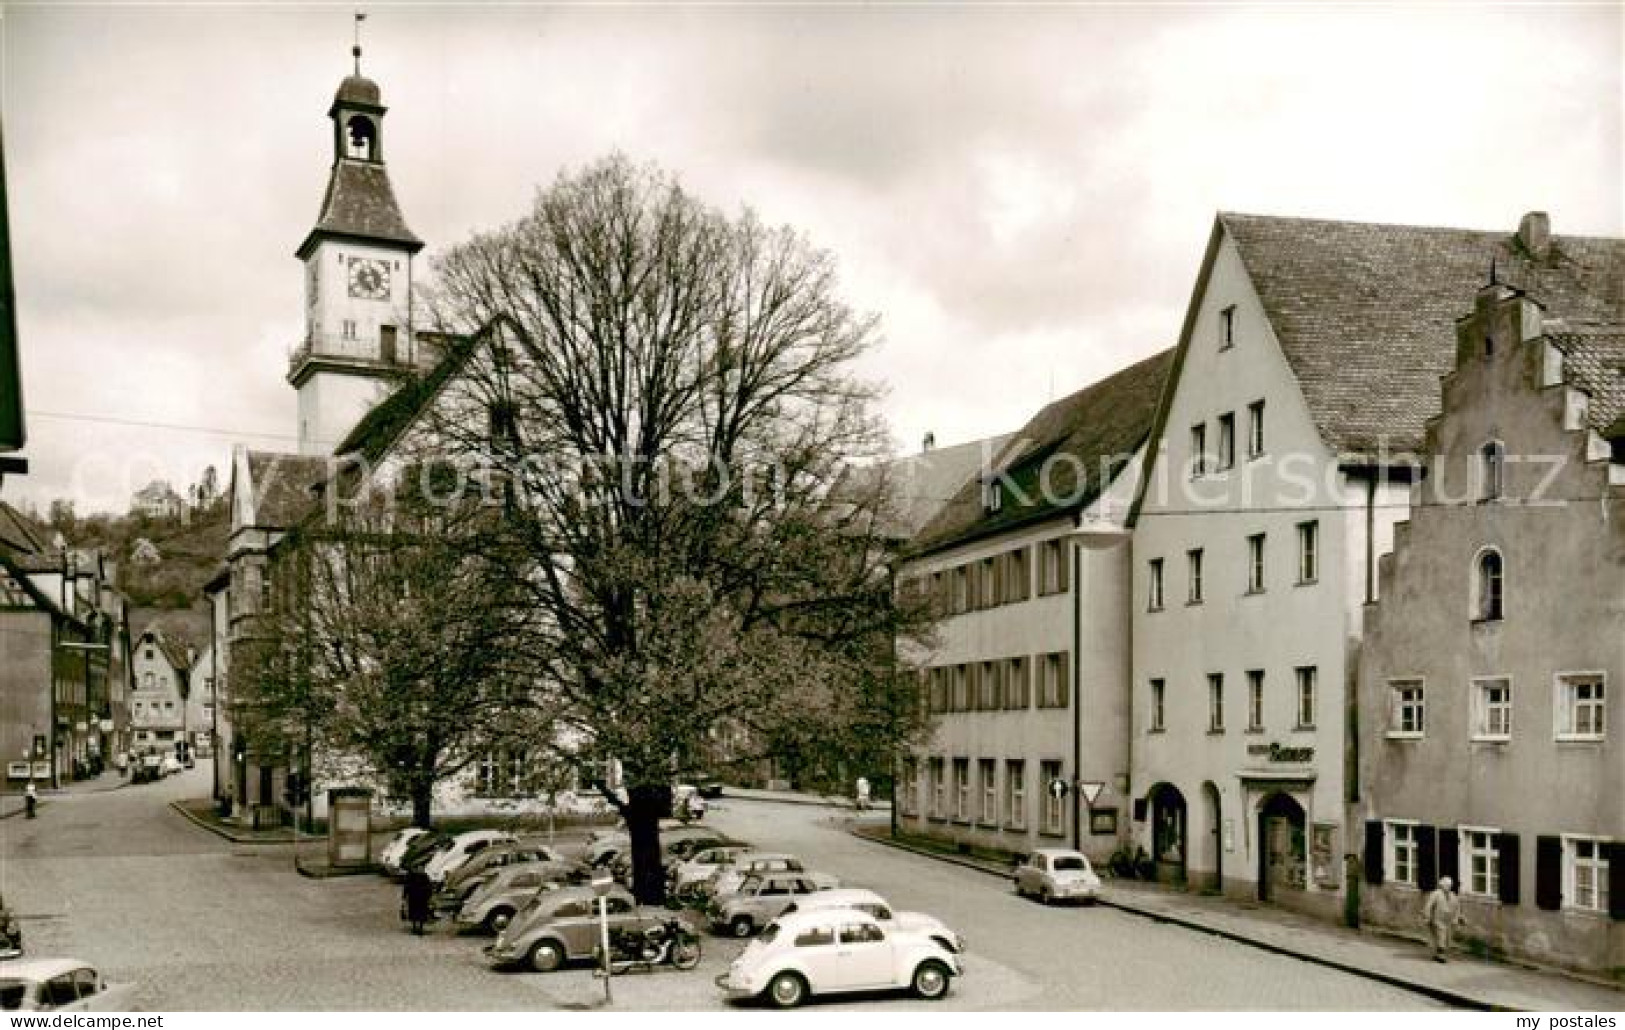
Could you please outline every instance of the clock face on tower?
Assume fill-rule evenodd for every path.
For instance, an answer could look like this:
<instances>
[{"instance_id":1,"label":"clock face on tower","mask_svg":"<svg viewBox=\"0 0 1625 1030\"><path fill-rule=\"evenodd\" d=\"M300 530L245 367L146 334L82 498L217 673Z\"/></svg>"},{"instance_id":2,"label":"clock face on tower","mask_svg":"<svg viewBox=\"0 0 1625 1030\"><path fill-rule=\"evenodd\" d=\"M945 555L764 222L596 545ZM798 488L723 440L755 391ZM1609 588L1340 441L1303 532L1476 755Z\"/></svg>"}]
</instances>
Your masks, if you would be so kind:
<instances>
[{"instance_id":1,"label":"clock face on tower","mask_svg":"<svg viewBox=\"0 0 1625 1030\"><path fill-rule=\"evenodd\" d=\"M390 268L386 261L374 259L351 257L348 261L348 290L350 297L379 300L388 299L390 292Z\"/></svg>"}]
</instances>

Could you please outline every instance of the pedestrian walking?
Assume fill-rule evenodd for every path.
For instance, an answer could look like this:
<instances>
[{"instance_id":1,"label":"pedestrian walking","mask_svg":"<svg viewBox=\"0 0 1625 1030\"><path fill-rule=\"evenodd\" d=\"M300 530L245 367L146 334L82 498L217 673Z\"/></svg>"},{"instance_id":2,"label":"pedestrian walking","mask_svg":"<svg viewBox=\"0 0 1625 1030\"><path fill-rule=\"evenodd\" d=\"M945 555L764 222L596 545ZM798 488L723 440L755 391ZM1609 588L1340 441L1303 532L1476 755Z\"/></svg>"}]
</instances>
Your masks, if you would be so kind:
<instances>
[{"instance_id":1,"label":"pedestrian walking","mask_svg":"<svg viewBox=\"0 0 1625 1030\"><path fill-rule=\"evenodd\" d=\"M858 811L864 811L869 807L870 797L870 785L866 777L861 776L856 779L855 790L855 806Z\"/></svg>"},{"instance_id":2,"label":"pedestrian walking","mask_svg":"<svg viewBox=\"0 0 1625 1030\"><path fill-rule=\"evenodd\" d=\"M34 782L31 779L27 784L25 790L25 798L26 818L31 819L36 818L37 813L38 797L36 787Z\"/></svg>"},{"instance_id":3,"label":"pedestrian walking","mask_svg":"<svg viewBox=\"0 0 1625 1030\"><path fill-rule=\"evenodd\" d=\"M1440 878L1434 891L1429 894L1424 904L1423 919L1427 926L1432 947L1434 960L1443 963L1447 961L1446 955L1451 945L1451 939L1454 928L1463 922L1459 897L1453 892L1453 880L1448 876Z\"/></svg>"},{"instance_id":4,"label":"pedestrian walking","mask_svg":"<svg viewBox=\"0 0 1625 1030\"><path fill-rule=\"evenodd\" d=\"M412 870L407 876L403 889L403 915L411 925L412 934L421 936L430 916L430 907L434 890L433 884L428 875L422 868Z\"/></svg>"}]
</instances>

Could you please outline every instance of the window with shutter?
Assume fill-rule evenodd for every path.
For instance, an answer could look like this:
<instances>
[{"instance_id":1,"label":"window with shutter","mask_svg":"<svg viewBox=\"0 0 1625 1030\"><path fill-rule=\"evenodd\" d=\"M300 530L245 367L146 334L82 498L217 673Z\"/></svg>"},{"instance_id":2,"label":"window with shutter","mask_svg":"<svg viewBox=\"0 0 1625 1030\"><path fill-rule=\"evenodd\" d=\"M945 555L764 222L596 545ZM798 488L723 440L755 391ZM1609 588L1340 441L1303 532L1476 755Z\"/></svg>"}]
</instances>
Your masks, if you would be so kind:
<instances>
[{"instance_id":1,"label":"window with shutter","mask_svg":"<svg viewBox=\"0 0 1625 1030\"><path fill-rule=\"evenodd\" d=\"M1625 843L1615 841L1604 845L1604 853L1608 862L1607 879L1609 890L1608 913L1613 920L1625 920Z\"/></svg>"},{"instance_id":2,"label":"window with shutter","mask_svg":"<svg viewBox=\"0 0 1625 1030\"><path fill-rule=\"evenodd\" d=\"M1535 899L1538 907L1545 910L1559 910L1562 906L1562 875L1563 853L1561 838L1556 836L1538 836L1536 842L1536 870Z\"/></svg>"},{"instance_id":3,"label":"window with shutter","mask_svg":"<svg viewBox=\"0 0 1625 1030\"><path fill-rule=\"evenodd\" d=\"M1519 904L1520 894L1520 844L1518 835L1510 833L1497 834L1496 842L1499 868L1499 899L1503 904L1514 905Z\"/></svg>"},{"instance_id":4,"label":"window with shutter","mask_svg":"<svg viewBox=\"0 0 1625 1030\"><path fill-rule=\"evenodd\" d=\"M1364 862L1366 882L1378 886L1383 882L1384 860L1384 824L1377 820L1368 820L1365 825L1365 839Z\"/></svg>"},{"instance_id":5,"label":"window with shutter","mask_svg":"<svg viewBox=\"0 0 1625 1030\"><path fill-rule=\"evenodd\" d=\"M1438 832L1438 878L1450 877L1459 891L1461 886L1461 878L1459 874L1459 832L1453 828L1441 828Z\"/></svg>"},{"instance_id":6,"label":"window with shutter","mask_svg":"<svg viewBox=\"0 0 1625 1030\"><path fill-rule=\"evenodd\" d=\"M1418 825L1416 829L1418 849L1418 889L1429 892L1436 887L1439 873L1437 831L1432 825Z\"/></svg>"},{"instance_id":7,"label":"window with shutter","mask_svg":"<svg viewBox=\"0 0 1625 1030\"><path fill-rule=\"evenodd\" d=\"M1070 653L1062 652L1059 656L1059 676L1058 693L1059 707L1065 708L1069 705L1070 697Z\"/></svg>"}]
</instances>

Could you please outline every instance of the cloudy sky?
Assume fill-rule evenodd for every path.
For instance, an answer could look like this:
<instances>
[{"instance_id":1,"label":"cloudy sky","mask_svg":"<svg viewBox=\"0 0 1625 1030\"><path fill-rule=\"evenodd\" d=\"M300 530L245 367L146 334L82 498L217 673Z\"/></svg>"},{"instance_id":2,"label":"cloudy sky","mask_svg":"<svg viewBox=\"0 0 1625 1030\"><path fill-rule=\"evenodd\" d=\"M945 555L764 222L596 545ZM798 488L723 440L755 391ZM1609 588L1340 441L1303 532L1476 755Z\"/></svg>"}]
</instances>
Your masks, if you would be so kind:
<instances>
[{"instance_id":1,"label":"cloudy sky","mask_svg":"<svg viewBox=\"0 0 1625 1030\"><path fill-rule=\"evenodd\" d=\"M1511 229L1526 209L1549 209L1556 232L1622 235L1624 26L1620 6L1394 6L922 5L689 6L367 6L364 69L385 91L385 151L407 220L433 250L520 215L539 184L614 149L667 166L710 202L797 225L839 257L849 299L882 315L886 340L863 371L889 384L887 410L900 450L914 449L927 429L944 445L1016 428L1041 404L1173 342L1215 210ZM292 253L315 219L331 156L327 103L350 64L350 7L7 5L0 21L0 78L33 474L5 483L8 500L74 496L81 510L124 509L131 488L159 474L183 486L210 462L224 466L232 442L292 450L295 396L282 375L302 328L301 270Z\"/></svg>"}]
</instances>

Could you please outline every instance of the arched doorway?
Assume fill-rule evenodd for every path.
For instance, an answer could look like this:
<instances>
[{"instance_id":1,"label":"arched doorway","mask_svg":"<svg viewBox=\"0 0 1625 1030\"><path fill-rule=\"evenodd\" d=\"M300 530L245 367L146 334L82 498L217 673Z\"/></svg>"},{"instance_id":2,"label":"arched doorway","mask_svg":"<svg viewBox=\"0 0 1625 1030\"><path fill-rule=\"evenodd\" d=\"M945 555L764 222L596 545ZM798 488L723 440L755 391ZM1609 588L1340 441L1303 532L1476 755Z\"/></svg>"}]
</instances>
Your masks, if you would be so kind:
<instances>
[{"instance_id":1,"label":"arched doorway","mask_svg":"<svg viewBox=\"0 0 1625 1030\"><path fill-rule=\"evenodd\" d=\"M1152 856L1155 863L1157 881L1171 883L1184 883L1186 876L1186 840L1187 808L1185 799L1177 787L1167 783L1159 783L1150 790L1150 799L1152 830Z\"/></svg>"},{"instance_id":2,"label":"arched doorway","mask_svg":"<svg viewBox=\"0 0 1625 1030\"><path fill-rule=\"evenodd\" d=\"M1280 900L1284 892L1305 890L1307 882L1306 814L1301 804L1289 794L1277 791L1267 796L1259 806L1258 822L1259 866L1258 888L1260 901Z\"/></svg>"},{"instance_id":3,"label":"arched doorway","mask_svg":"<svg viewBox=\"0 0 1625 1030\"><path fill-rule=\"evenodd\" d=\"M1203 887L1217 891L1223 891L1223 826L1221 797L1217 786L1211 781L1205 781L1202 788L1204 825L1206 829L1203 835L1203 852L1199 865L1204 877L1212 878Z\"/></svg>"}]
</instances>

